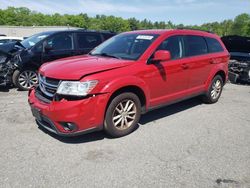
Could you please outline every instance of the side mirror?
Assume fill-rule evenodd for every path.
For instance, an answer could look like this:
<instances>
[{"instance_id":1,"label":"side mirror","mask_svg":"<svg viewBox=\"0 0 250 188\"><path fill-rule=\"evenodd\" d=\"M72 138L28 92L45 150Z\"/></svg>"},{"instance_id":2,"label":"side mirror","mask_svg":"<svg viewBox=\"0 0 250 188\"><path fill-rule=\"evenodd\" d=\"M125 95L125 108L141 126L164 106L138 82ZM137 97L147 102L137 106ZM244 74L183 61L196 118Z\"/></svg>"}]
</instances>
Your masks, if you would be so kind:
<instances>
[{"instance_id":1,"label":"side mirror","mask_svg":"<svg viewBox=\"0 0 250 188\"><path fill-rule=\"evenodd\" d=\"M171 55L169 51L165 50L159 50L154 53L154 57L153 57L152 61L166 61L171 60Z\"/></svg>"}]
</instances>

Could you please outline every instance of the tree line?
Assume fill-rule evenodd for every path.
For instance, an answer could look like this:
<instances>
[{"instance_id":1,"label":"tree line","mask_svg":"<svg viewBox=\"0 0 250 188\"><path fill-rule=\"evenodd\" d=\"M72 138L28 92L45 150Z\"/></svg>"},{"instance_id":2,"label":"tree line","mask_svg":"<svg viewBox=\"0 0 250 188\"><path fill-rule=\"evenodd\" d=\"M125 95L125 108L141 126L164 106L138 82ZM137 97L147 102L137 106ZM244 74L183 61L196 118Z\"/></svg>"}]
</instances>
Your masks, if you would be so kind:
<instances>
[{"instance_id":1,"label":"tree line","mask_svg":"<svg viewBox=\"0 0 250 188\"><path fill-rule=\"evenodd\" d=\"M191 25L175 24L170 21L157 21L153 22L147 19L141 20L134 18L125 19L120 17L100 15L96 15L95 17L91 17L83 13L76 15L63 14L63 15L57 13L53 14L45 14L33 11L27 8L23 7L17 8L13 7L9 7L6 9L0 9L0 25L27 26L68 26L77 27L96 30L107 30L115 32L119 32L142 29L164 29L185 28L198 29L210 31L215 33L221 36L229 35L233 35L250 36L250 14L244 13L239 15L233 19L229 19L219 22L205 23L201 25Z\"/></svg>"}]
</instances>

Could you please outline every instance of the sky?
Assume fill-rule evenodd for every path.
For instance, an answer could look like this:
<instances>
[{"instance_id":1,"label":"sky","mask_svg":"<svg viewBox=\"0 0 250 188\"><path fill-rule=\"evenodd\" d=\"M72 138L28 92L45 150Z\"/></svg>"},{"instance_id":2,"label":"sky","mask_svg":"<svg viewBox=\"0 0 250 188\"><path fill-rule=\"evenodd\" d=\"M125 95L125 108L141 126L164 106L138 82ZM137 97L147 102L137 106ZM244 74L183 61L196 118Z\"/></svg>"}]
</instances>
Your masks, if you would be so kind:
<instances>
[{"instance_id":1,"label":"sky","mask_svg":"<svg viewBox=\"0 0 250 188\"><path fill-rule=\"evenodd\" d=\"M171 21L175 24L198 25L205 23L217 21L222 21L226 19L232 19L236 16L242 13L250 13L250 0L184 0L1 0L0 9L4 9L9 6L20 7L26 7L32 10L48 14L60 13L61 14L73 14L86 13L90 16L94 16L97 14L112 15L127 18L135 17L140 20L147 19L153 21Z\"/></svg>"}]
</instances>

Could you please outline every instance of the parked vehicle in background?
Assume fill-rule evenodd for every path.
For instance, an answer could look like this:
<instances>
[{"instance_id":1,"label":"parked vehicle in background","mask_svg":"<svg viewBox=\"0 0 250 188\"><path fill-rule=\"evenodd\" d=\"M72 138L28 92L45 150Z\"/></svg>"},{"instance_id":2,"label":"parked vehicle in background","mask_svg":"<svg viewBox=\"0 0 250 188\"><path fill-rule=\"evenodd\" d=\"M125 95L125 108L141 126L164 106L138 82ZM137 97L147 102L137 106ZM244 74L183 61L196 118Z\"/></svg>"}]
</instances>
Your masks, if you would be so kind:
<instances>
[{"instance_id":1,"label":"parked vehicle in background","mask_svg":"<svg viewBox=\"0 0 250 188\"><path fill-rule=\"evenodd\" d=\"M250 83L250 37L234 36L226 36L221 38L227 49L230 53L231 56L229 64L229 80L233 83L240 83L238 82L245 83Z\"/></svg>"},{"instance_id":2,"label":"parked vehicle in background","mask_svg":"<svg viewBox=\"0 0 250 188\"><path fill-rule=\"evenodd\" d=\"M76 135L96 130L104 130L113 137L118 137L126 135L130 133L135 129L140 118L141 114L153 109L192 97L201 95L204 102L209 103L213 103L217 102L221 94L223 86L227 82L229 54L220 39L217 35L206 32L190 30L154 30L136 31L119 34L100 45L87 55L79 57L75 57L59 60L43 65L39 71L39 87L33 88L29 91L29 103L38 124L48 130L56 134L69 136Z\"/></svg>"},{"instance_id":3,"label":"parked vehicle in background","mask_svg":"<svg viewBox=\"0 0 250 188\"><path fill-rule=\"evenodd\" d=\"M1 45L12 42L20 42L25 38L21 37L14 37L0 36L0 45Z\"/></svg>"},{"instance_id":4,"label":"parked vehicle in background","mask_svg":"<svg viewBox=\"0 0 250 188\"><path fill-rule=\"evenodd\" d=\"M1 63L0 72L0 85L4 85L12 83L17 87L22 90L27 90L33 86L38 83L38 78L37 71L40 66L44 63L52 61L57 59L64 58L71 56L86 54L90 52L94 48L101 43L107 39L115 35L115 33L108 32L104 31L90 31L81 29L79 30L53 31L44 32L37 34L25 39L21 42L14 42L6 44L0 45L0 58Z\"/></svg>"}]
</instances>

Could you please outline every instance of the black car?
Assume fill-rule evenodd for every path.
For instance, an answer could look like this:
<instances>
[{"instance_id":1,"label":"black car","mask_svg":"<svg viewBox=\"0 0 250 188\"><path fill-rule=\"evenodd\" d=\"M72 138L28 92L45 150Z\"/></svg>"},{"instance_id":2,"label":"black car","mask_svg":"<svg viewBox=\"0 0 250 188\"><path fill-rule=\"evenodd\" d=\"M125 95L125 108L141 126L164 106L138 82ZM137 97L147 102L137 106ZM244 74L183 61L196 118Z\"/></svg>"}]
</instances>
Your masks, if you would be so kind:
<instances>
[{"instance_id":1,"label":"black car","mask_svg":"<svg viewBox=\"0 0 250 188\"><path fill-rule=\"evenodd\" d=\"M27 90L34 85L38 83L37 71L43 63L66 57L80 55L89 53L90 51L104 41L111 37L115 35L115 33L103 31L95 31L83 30L52 31L44 32L32 36L26 39L21 42L16 42L12 43L4 44L0 46L0 85L13 84L17 87L22 90Z\"/></svg>"},{"instance_id":2,"label":"black car","mask_svg":"<svg viewBox=\"0 0 250 188\"><path fill-rule=\"evenodd\" d=\"M234 36L224 36L226 37L222 37L222 40L225 45L231 56L229 64L229 80L233 83L250 83L250 37Z\"/></svg>"}]
</instances>

